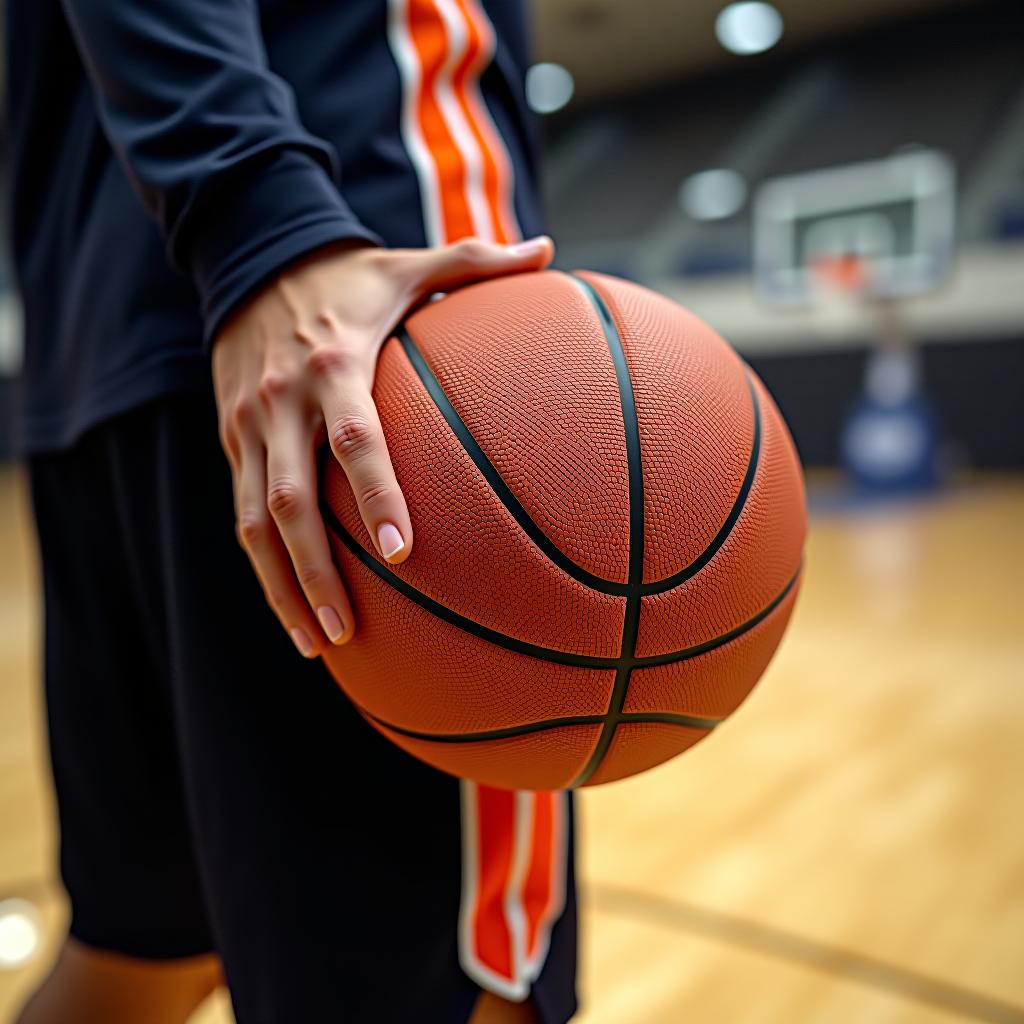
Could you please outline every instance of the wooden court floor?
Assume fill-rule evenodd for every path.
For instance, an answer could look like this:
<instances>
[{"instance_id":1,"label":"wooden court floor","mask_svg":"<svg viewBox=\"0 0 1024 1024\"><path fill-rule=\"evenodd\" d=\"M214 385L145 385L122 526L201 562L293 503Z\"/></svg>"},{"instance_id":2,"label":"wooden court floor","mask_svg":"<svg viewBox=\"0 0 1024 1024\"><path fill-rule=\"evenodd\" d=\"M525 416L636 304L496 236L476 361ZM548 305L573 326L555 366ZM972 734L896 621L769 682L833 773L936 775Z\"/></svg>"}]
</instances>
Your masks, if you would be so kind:
<instances>
[{"instance_id":1,"label":"wooden court floor","mask_svg":"<svg viewBox=\"0 0 1024 1024\"><path fill-rule=\"evenodd\" d=\"M583 947L581 1024L821 1024L1024 1020L1024 479L986 478L929 501L818 512L812 520L803 593L782 650L741 713L683 758L639 778L582 795ZM46 782L39 706L35 567L20 476L10 469L0 475L0 895L30 899L42 913L45 948L29 965L0 972L0 1021L5 1021L40 971L62 928L64 907L54 879L52 805ZM226 998L218 996L198 1012L195 1024L229 1024Z\"/></svg>"}]
</instances>

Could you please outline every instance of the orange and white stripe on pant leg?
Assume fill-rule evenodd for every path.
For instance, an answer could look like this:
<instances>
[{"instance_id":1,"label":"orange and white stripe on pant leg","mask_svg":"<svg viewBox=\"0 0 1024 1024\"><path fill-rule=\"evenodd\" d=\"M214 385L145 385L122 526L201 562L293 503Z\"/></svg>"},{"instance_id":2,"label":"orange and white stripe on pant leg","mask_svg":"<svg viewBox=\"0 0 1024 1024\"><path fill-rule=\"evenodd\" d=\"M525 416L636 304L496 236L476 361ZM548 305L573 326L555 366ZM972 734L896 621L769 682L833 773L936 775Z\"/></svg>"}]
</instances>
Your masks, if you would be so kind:
<instances>
[{"instance_id":1,"label":"orange and white stripe on pant leg","mask_svg":"<svg viewBox=\"0 0 1024 1024\"><path fill-rule=\"evenodd\" d=\"M478 0L389 0L389 41L403 85L402 136L419 182L427 243L438 246L470 235L506 244L521 237L514 210L514 176L511 158L482 98L479 79L494 57L494 29ZM553 925L564 909L568 866L566 793L507 792L463 781L463 888L459 922L460 961L466 973L482 986L510 999L523 1000L543 967Z\"/></svg>"},{"instance_id":2,"label":"orange and white stripe on pant leg","mask_svg":"<svg viewBox=\"0 0 1024 1024\"><path fill-rule=\"evenodd\" d=\"M486 14L476 0L389 0L389 43L401 76L403 92L402 136L419 181L428 245L440 245L469 235L504 243L520 237L514 212L512 164L507 151L482 98L479 82L494 53L494 31Z\"/></svg>"},{"instance_id":3,"label":"orange and white stripe on pant leg","mask_svg":"<svg viewBox=\"0 0 1024 1024\"><path fill-rule=\"evenodd\" d=\"M567 863L567 794L563 792L532 792L500 790L466 781L462 782L463 888L459 922L460 961L466 973L481 985L511 1000L525 1000L546 959L552 926L564 910Z\"/></svg>"}]
</instances>

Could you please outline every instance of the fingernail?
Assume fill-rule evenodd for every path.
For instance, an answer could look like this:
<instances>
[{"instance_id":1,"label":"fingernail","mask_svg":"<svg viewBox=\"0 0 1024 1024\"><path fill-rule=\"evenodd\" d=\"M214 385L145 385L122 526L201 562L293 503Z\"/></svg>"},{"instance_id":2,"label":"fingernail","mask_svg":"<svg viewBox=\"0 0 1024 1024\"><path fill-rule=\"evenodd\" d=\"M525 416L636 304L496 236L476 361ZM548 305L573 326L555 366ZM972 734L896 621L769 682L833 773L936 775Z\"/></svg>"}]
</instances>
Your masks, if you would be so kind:
<instances>
[{"instance_id":1,"label":"fingernail","mask_svg":"<svg viewBox=\"0 0 1024 1024\"><path fill-rule=\"evenodd\" d=\"M405 543L399 531L393 524L385 522L378 527L377 537L380 550L384 558L389 560L402 551L405 547Z\"/></svg>"},{"instance_id":2,"label":"fingernail","mask_svg":"<svg viewBox=\"0 0 1024 1024\"><path fill-rule=\"evenodd\" d=\"M303 656L310 659L315 654L315 649L312 641L305 631L297 627L290 630L290 635L296 647Z\"/></svg>"},{"instance_id":3,"label":"fingernail","mask_svg":"<svg viewBox=\"0 0 1024 1024\"><path fill-rule=\"evenodd\" d=\"M345 631L342 621L337 612L329 606L322 606L317 609L317 617L323 629L332 643L338 644L344 635Z\"/></svg>"},{"instance_id":4,"label":"fingernail","mask_svg":"<svg viewBox=\"0 0 1024 1024\"><path fill-rule=\"evenodd\" d=\"M537 236L537 237L508 246L508 250L512 255L519 256L527 256L536 255L540 253L544 250L547 240L545 236Z\"/></svg>"}]
</instances>

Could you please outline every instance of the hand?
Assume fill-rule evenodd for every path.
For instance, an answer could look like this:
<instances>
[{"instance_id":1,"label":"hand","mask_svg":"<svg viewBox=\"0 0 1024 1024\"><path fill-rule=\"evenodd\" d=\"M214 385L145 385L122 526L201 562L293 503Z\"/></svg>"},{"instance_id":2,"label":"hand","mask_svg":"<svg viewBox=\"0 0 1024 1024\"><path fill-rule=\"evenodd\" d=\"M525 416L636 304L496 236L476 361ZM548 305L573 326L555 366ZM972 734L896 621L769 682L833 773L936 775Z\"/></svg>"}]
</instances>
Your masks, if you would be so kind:
<instances>
[{"instance_id":1,"label":"hand","mask_svg":"<svg viewBox=\"0 0 1024 1024\"><path fill-rule=\"evenodd\" d=\"M332 558L326 532L318 508L315 451L325 437L346 474L367 530L381 556L393 564L403 561L412 551L413 537L408 510L394 472L371 393L378 354L389 333L413 305L436 291L445 291L474 280L541 268L552 260L551 240L543 237L508 247L467 239L441 249L390 250L341 244L318 251L288 268L233 315L218 334L213 349L213 370L221 437L233 474L237 535L260 580L268 601L303 656L317 657L327 641L340 645L352 637L355 625L351 606Z\"/></svg>"}]
</instances>

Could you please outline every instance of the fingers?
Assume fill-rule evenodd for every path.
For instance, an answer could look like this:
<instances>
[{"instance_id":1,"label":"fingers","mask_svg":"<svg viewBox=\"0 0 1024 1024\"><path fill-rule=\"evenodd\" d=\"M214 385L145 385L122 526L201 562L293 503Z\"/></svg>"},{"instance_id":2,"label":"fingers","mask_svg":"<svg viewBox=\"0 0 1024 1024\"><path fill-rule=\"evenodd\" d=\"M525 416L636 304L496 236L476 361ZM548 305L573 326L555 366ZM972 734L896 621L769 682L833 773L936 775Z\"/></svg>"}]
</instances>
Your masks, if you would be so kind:
<instances>
[{"instance_id":1,"label":"fingers","mask_svg":"<svg viewBox=\"0 0 1024 1024\"><path fill-rule=\"evenodd\" d=\"M323 348L310 356L310 366L317 379L317 390L324 416L328 440L335 457L344 470L358 505L362 520L379 554L392 565L404 561L411 553L413 541L412 527L407 506L394 472L383 431L363 369L338 348Z\"/></svg>"},{"instance_id":2,"label":"fingers","mask_svg":"<svg viewBox=\"0 0 1024 1024\"><path fill-rule=\"evenodd\" d=\"M248 556L261 584L268 602L302 655L309 658L318 654L322 644L321 634L308 604L298 586L288 553L268 507L267 470L267 454L262 443L255 435L236 436L235 446L239 456L235 476L236 511L238 539Z\"/></svg>"},{"instance_id":3,"label":"fingers","mask_svg":"<svg viewBox=\"0 0 1024 1024\"><path fill-rule=\"evenodd\" d=\"M370 538L379 555L391 564L406 560L413 548L412 524L390 457L371 391L377 355L388 330L414 303L435 291L446 291L471 281L544 268L554 256L552 240L543 236L507 247L470 238L440 249L332 253L309 262L300 272L284 273L250 302L217 337L213 366L221 420L221 438L235 477L239 538L255 569L271 606L304 656L311 657L323 650L326 639L344 643L354 632L354 614L333 560L318 506L314 437L319 413L334 455L344 470Z\"/></svg>"},{"instance_id":4,"label":"fingers","mask_svg":"<svg viewBox=\"0 0 1024 1024\"><path fill-rule=\"evenodd\" d=\"M316 474L313 439L307 419L300 409L286 404L275 409L271 415L268 436L266 503L289 556L294 576L325 635L334 644L345 643L355 630L353 613L338 572L333 562L324 524L318 509Z\"/></svg>"},{"instance_id":5,"label":"fingers","mask_svg":"<svg viewBox=\"0 0 1024 1024\"><path fill-rule=\"evenodd\" d=\"M487 242L474 238L467 238L446 247L405 253L404 258L409 261L408 268L414 279L413 286L418 295L447 290L472 281L509 274L541 269L550 263L554 252L553 242L546 235L507 246Z\"/></svg>"}]
</instances>

